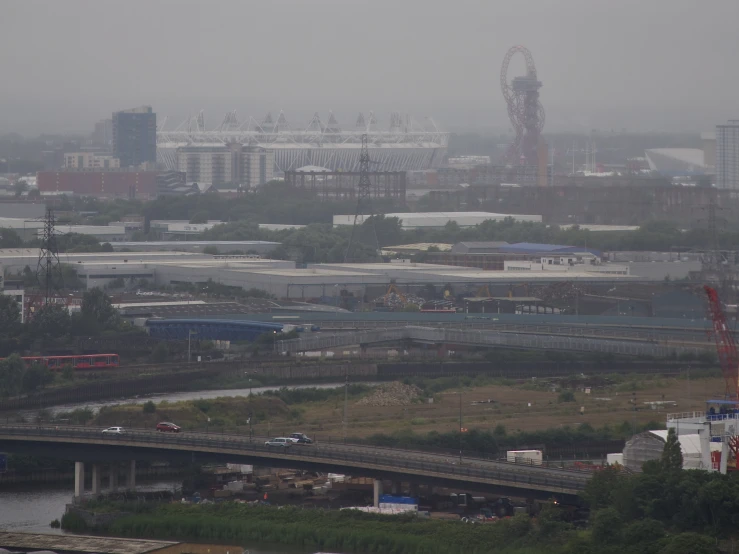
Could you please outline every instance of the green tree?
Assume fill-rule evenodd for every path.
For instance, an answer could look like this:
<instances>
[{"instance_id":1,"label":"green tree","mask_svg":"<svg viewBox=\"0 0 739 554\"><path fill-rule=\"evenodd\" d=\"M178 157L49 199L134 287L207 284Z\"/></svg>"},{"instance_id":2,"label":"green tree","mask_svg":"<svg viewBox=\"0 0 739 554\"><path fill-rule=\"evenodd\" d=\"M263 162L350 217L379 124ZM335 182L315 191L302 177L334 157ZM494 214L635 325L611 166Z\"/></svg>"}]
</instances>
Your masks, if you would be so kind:
<instances>
[{"instance_id":1,"label":"green tree","mask_svg":"<svg viewBox=\"0 0 739 554\"><path fill-rule=\"evenodd\" d=\"M75 375L75 371L73 366L68 363L62 366L61 371L62 378L69 381L73 380Z\"/></svg>"},{"instance_id":2,"label":"green tree","mask_svg":"<svg viewBox=\"0 0 739 554\"><path fill-rule=\"evenodd\" d=\"M154 402L152 401L147 401L147 402L143 404L142 408L143 412L147 414L151 414L156 413L156 406Z\"/></svg>"},{"instance_id":3,"label":"green tree","mask_svg":"<svg viewBox=\"0 0 739 554\"><path fill-rule=\"evenodd\" d=\"M571 391L564 391L559 394L558 398L558 402L562 403L575 402L576 399L574 393Z\"/></svg>"},{"instance_id":4,"label":"green tree","mask_svg":"<svg viewBox=\"0 0 739 554\"><path fill-rule=\"evenodd\" d=\"M69 312L65 306L54 304L48 304L38 309L32 316L29 326L29 330L32 338L39 339L57 338L69 334L71 327L71 322Z\"/></svg>"},{"instance_id":5,"label":"green tree","mask_svg":"<svg viewBox=\"0 0 739 554\"><path fill-rule=\"evenodd\" d=\"M23 380L23 376L25 369L25 365L22 359L16 353L0 361L0 395L5 397L14 396L20 393L22 389Z\"/></svg>"},{"instance_id":6,"label":"green tree","mask_svg":"<svg viewBox=\"0 0 739 554\"><path fill-rule=\"evenodd\" d=\"M53 375L49 369L49 368L42 364L32 364L27 368L25 369L22 379L22 388L23 392L28 393L34 392L39 389L44 387L53 381Z\"/></svg>"},{"instance_id":7,"label":"green tree","mask_svg":"<svg viewBox=\"0 0 739 554\"><path fill-rule=\"evenodd\" d=\"M664 471L668 472L682 470L683 466L683 458L679 441L674 428L669 428L661 459L661 464Z\"/></svg>"},{"instance_id":8,"label":"green tree","mask_svg":"<svg viewBox=\"0 0 739 554\"><path fill-rule=\"evenodd\" d=\"M613 497L614 493L617 489L619 482L624 478L619 468L612 466L608 466L594 473L592 477L586 485L583 495L583 497L593 511L613 505Z\"/></svg>"},{"instance_id":9,"label":"green tree","mask_svg":"<svg viewBox=\"0 0 739 554\"><path fill-rule=\"evenodd\" d=\"M218 255L219 251L217 247L212 245L210 245L203 248L203 253L205 254L214 255Z\"/></svg>"},{"instance_id":10,"label":"green tree","mask_svg":"<svg viewBox=\"0 0 739 554\"><path fill-rule=\"evenodd\" d=\"M0 248L18 248L22 246L23 242L20 236L15 230L8 228L0 228Z\"/></svg>"},{"instance_id":11,"label":"green tree","mask_svg":"<svg viewBox=\"0 0 739 554\"><path fill-rule=\"evenodd\" d=\"M618 511L614 508L606 508L596 512L593 516L591 525L593 540L597 543L606 545L616 542L620 542L620 534L623 527L623 521Z\"/></svg>"},{"instance_id":12,"label":"green tree","mask_svg":"<svg viewBox=\"0 0 739 554\"><path fill-rule=\"evenodd\" d=\"M208 223L209 219L208 211L198 211L193 214L189 221L190 224L201 224Z\"/></svg>"},{"instance_id":13,"label":"green tree","mask_svg":"<svg viewBox=\"0 0 739 554\"><path fill-rule=\"evenodd\" d=\"M163 342L161 342L155 346L151 354L151 358L154 363L163 363L167 361L169 357L169 350L167 344Z\"/></svg>"},{"instance_id":14,"label":"green tree","mask_svg":"<svg viewBox=\"0 0 739 554\"><path fill-rule=\"evenodd\" d=\"M80 253L110 251L103 248L103 246L95 236L73 233L68 233L58 237L57 239L58 247L60 252L78 252Z\"/></svg>"},{"instance_id":15,"label":"green tree","mask_svg":"<svg viewBox=\"0 0 739 554\"><path fill-rule=\"evenodd\" d=\"M681 533L670 537L663 548L659 550L659 554L714 554L717 552L715 540L710 537L696 533L689 532L687 533Z\"/></svg>"},{"instance_id":16,"label":"green tree","mask_svg":"<svg viewBox=\"0 0 739 554\"><path fill-rule=\"evenodd\" d=\"M13 187L16 198L17 197L23 196L21 195L28 190L28 185L26 181L21 179L17 181L16 182Z\"/></svg>"},{"instance_id":17,"label":"green tree","mask_svg":"<svg viewBox=\"0 0 739 554\"><path fill-rule=\"evenodd\" d=\"M402 240L402 221L396 217L386 217L383 215L378 215L367 219L363 224L363 227L369 227L373 225L376 233L378 244L381 246L396 245Z\"/></svg>"},{"instance_id":18,"label":"green tree","mask_svg":"<svg viewBox=\"0 0 739 554\"><path fill-rule=\"evenodd\" d=\"M665 536L665 531L663 526L660 522L653 519L646 518L634 521L624 527L622 534L623 543L629 545L645 545L659 540Z\"/></svg>"},{"instance_id":19,"label":"green tree","mask_svg":"<svg viewBox=\"0 0 739 554\"><path fill-rule=\"evenodd\" d=\"M3 334L7 334L9 336L13 336L20 330L21 316L20 306L12 296L6 295L0 295L0 328Z\"/></svg>"},{"instance_id":20,"label":"green tree","mask_svg":"<svg viewBox=\"0 0 739 554\"><path fill-rule=\"evenodd\" d=\"M85 321L91 323L96 329L103 330L113 329L118 327L120 323L120 317L117 311L112 305L110 297L99 288L97 287L85 292L82 299L80 314Z\"/></svg>"}]
</instances>

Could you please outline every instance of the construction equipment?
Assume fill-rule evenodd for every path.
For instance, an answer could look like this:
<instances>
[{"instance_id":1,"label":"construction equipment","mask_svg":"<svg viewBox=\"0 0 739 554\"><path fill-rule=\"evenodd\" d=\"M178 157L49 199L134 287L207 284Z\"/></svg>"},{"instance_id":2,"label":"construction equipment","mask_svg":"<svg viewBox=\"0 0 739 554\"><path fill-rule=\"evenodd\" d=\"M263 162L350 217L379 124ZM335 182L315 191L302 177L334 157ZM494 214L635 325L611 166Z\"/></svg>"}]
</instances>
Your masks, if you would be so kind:
<instances>
[{"instance_id":1,"label":"construction equipment","mask_svg":"<svg viewBox=\"0 0 739 554\"><path fill-rule=\"evenodd\" d=\"M386 303L389 301L392 294L396 294L403 303L406 303L407 300L405 294L400 291L394 281L391 281L386 292L384 296Z\"/></svg>"},{"instance_id":2,"label":"construction equipment","mask_svg":"<svg viewBox=\"0 0 739 554\"><path fill-rule=\"evenodd\" d=\"M732 330L727 326L726 320L717 291L711 287L705 284L704 289L707 295L713 328L712 332L716 344L717 354L726 385L726 399L739 403L739 357L734 339ZM739 437L731 433L724 437L729 451L727 470L736 470L739 453Z\"/></svg>"},{"instance_id":3,"label":"construction equipment","mask_svg":"<svg viewBox=\"0 0 739 554\"><path fill-rule=\"evenodd\" d=\"M728 328L717 290L705 284L704 289L707 295L713 331L712 332L716 344L717 354L726 385L726 398L739 401L739 357L732 330Z\"/></svg>"},{"instance_id":4,"label":"construction equipment","mask_svg":"<svg viewBox=\"0 0 739 554\"><path fill-rule=\"evenodd\" d=\"M479 298L488 298L492 297L489 286L490 285L486 284L478 288L476 295Z\"/></svg>"}]
</instances>

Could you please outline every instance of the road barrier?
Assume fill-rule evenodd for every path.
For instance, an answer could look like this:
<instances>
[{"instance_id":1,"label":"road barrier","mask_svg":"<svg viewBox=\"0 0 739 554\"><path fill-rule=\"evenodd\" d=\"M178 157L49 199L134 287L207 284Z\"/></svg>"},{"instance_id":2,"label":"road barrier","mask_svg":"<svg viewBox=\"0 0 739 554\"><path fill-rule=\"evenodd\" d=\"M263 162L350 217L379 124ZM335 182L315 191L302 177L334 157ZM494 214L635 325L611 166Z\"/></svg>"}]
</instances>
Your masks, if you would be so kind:
<instances>
[{"instance_id":1,"label":"road barrier","mask_svg":"<svg viewBox=\"0 0 739 554\"><path fill-rule=\"evenodd\" d=\"M393 449L370 446L335 444L294 445L288 448L269 447L264 444L266 437L254 437L251 441L243 436L196 433L159 433L148 430L128 430L122 435L107 435L96 429L73 427L6 425L0 427L0 446L4 448L20 443L73 444L82 447L90 445L129 448L149 448L161 451L182 451L223 456L240 456L266 465L277 462L284 466L293 462L314 464L328 468L355 468L368 474L392 474L453 481L460 485L478 483L573 495L583 490L591 472L548 468L474 458L457 458L420 451Z\"/></svg>"}]
</instances>

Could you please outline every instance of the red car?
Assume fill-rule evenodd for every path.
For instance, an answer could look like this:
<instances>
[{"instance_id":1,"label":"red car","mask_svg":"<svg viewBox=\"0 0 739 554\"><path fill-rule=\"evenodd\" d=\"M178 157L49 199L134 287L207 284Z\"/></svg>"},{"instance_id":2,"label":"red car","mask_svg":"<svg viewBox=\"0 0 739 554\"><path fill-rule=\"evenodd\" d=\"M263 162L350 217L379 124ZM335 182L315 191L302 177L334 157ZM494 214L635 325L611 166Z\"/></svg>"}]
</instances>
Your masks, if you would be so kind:
<instances>
[{"instance_id":1,"label":"red car","mask_svg":"<svg viewBox=\"0 0 739 554\"><path fill-rule=\"evenodd\" d=\"M161 422L156 425L156 430L160 432L172 432L177 433L181 431L181 428L175 424L170 422Z\"/></svg>"}]
</instances>

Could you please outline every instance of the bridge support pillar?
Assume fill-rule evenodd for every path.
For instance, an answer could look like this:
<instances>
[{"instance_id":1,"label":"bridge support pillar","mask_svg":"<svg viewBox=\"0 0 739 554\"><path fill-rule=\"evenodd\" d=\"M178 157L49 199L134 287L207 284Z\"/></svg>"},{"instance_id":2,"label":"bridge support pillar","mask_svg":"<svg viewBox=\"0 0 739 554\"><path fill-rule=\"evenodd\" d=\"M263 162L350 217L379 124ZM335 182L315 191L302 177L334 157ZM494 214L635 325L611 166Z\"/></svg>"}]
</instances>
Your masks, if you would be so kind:
<instances>
[{"instance_id":1,"label":"bridge support pillar","mask_svg":"<svg viewBox=\"0 0 739 554\"><path fill-rule=\"evenodd\" d=\"M443 344L437 344L437 352L439 357L442 358L447 358L449 350L448 345L441 343Z\"/></svg>"},{"instance_id":2,"label":"bridge support pillar","mask_svg":"<svg viewBox=\"0 0 739 554\"><path fill-rule=\"evenodd\" d=\"M383 493L383 485L382 480L374 479L374 486L373 491L374 495L374 507L378 508L380 501L380 497Z\"/></svg>"},{"instance_id":3,"label":"bridge support pillar","mask_svg":"<svg viewBox=\"0 0 739 554\"><path fill-rule=\"evenodd\" d=\"M418 499L420 496L420 485L417 483L411 483L409 484L410 492L410 497Z\"/></svg>"},{"instance_id":4,"label":"bridge support pillar","mask_svg":"<svg viewBox=\"0 0 739 554\"><path fill-rule=\"evenodd\" d=\"M136 486L136 460L131 460L129 464L128 470L127 485L127 490L134 490Z\"/></svg>"},{"instance_id":5,"label":"bridge support pillar","mask_svg":"<svg viewBox=\"0 0 739 554\"><path fill-rule=\"evenodd\" d=\"M100 464L92 464L92 492L93 496L97 497L101 491L101 479L102 475L101 468Z\"/></svg>"},{"instance_id":6,"label":"bridge support pillar","mask_svg":"<svg viewBox=\"0 0 739 554\"><path fill-rule=\"evenodd\" d=\"M393 481L392 484L392 494L397 496L402 494L402 483L399 481Z\"/></svg>"},{"instance_id":7,"label":"bridge support pillar","mask_svg":"<svg viewBox=\"0 0 739 554\"><path fill-rule=\"evenodd\" d=\"M81 498L84 494L85 473L84 468L84 462L75 462L75 476L74 495L76 499Z\"/></svg>"},{"instance_id":8,"label":"bridge support pillar","mask_svg":"<svg viewBox=\"0 0 739 554\"><path fill-rule=\"evenodd\" d=\"M119 467L118 464L114 463L110 465L109 480L109 488L111 492L116 492L118 488Z\"/></svg>"}]
</instances>

